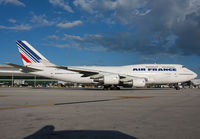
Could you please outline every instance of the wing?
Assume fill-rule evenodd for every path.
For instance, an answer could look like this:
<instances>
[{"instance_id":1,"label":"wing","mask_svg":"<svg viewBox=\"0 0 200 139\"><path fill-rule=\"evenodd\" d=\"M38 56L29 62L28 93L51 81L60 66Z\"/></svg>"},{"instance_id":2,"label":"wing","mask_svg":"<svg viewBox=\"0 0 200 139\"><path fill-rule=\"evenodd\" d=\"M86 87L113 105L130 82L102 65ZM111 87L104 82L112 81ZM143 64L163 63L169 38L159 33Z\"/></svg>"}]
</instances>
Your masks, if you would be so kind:
<instances>
[{"instance_id":1,"label":"wing","mask_svg":"<svg viewBox=\"0 0 200 139\"><path fill-rule=\"evenodd\" d=\"M23 66L11 63L6 63L6 64L16 68L21 69L21 72L25 72L26 73L31 72L42 71L42 70L28 67L27 66Z\"/></svg>"},{"instance_id":2,"label":"wing","mask_svg":"<svg viewBox=\"0 0 200 139\"><path fill-rule=\"evenodd\" d=\"M118 75L121 82L127 82L131 81L135 79L143 79L147 80L146 78L142 77L133 76L122 74L115 73L111 72L108 72L96 70L81 68L68 67L62 66L56 66L56 68L62 69L70 71L77 72L83 75L80 77L90 77L92 79L98 79L108 75L116 75L116 74Z\"/></svg>"},{"instance_id":3,"label":"wing","mask_svg":"<svg viewBox=\"0 0 200 139\"><path fill-rule=\"evenodd\" d=\"M86 69L76 68L61 66L56 66L56 68L62 69L70 71L77 72L83 75L80 77L89 77L95 75L97 75L101 72L98 71Z\"/></svg>"}]
</instances>

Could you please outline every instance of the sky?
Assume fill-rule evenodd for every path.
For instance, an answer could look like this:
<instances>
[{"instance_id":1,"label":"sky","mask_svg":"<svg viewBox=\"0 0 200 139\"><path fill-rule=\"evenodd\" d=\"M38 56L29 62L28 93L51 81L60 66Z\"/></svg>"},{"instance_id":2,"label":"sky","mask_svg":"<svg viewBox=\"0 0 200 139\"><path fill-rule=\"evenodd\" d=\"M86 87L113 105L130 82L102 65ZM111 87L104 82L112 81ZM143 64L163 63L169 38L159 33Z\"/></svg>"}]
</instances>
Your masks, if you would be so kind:
<instances>
[{"instance_id":1,"label":"sky","mask_svg":"<svg viewBox=\"0 0 200 139\"><path fill-rule=\"evenodd\" d=\"M58 65L69 65L73 66L94 65L106 66L113 65L152 64L181 64L196 72L200 75L200 0L0 0L0 53L0 64L9 63L23 64L16 46L16 40L26 40L50 61Z\"/></svg>"}]
</instances>

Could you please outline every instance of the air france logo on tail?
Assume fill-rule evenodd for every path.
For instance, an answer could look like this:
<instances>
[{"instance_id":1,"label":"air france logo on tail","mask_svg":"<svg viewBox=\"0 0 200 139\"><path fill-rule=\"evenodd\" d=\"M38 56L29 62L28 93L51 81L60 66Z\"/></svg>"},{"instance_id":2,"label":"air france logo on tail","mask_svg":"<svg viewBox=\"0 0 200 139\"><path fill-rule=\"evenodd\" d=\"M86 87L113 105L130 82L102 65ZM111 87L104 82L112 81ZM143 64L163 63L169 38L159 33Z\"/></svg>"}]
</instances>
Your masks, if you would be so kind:
<instances>
[{"instance_id":1,"label":"air france logo on tail","mask_svg":"<svg viewBox=\"0 0 200 139\"><path fill-rule=\"evenodd\" d=\"M35 51L34 53L34 50L31 49L26 42L27 41L16 41L16 43L17 43L20 54L24 62L29 63L40 63L41 57L37 55Z\"/></svg>"}]
</instances>

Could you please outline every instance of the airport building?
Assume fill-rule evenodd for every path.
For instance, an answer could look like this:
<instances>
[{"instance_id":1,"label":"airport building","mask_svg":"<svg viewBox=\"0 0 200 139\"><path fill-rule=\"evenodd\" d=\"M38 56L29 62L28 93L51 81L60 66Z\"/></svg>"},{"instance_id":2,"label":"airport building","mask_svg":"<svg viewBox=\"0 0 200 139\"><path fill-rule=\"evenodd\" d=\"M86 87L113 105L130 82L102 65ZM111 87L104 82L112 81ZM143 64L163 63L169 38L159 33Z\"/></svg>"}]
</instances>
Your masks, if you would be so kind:
<instances>
[{"instance_id":1,"label":"airport building","mask_svg":"<svg viewBox=\"0 0 200 139\"><path fill-rule=\"evenodd\" d=\"M52 86L59 83L59 81L57 80L47 78L33 75L26 73L24 73L20 72L20 69L12 67L8 65L0 65L0 85L3 86L36 86L44 86L42 87L48 86L46 85Z\"/></svg>"},{"instance_id":2,"label":"airport building","mask_svg":"<svg viewBox=\"0 0 200 139\"><path fill-rule=\"evenodd\" d=\"M80 84L68 82L61 81L49 78L33 75L28 73L24 73L20 71L20 69L7 65L0 65L0 87L20 87L24 86L31 87L66 87L70 88L81 87L83 86ZM94 87L91 85L86 85L83 87Z\"/></svg>"}]
</instances>

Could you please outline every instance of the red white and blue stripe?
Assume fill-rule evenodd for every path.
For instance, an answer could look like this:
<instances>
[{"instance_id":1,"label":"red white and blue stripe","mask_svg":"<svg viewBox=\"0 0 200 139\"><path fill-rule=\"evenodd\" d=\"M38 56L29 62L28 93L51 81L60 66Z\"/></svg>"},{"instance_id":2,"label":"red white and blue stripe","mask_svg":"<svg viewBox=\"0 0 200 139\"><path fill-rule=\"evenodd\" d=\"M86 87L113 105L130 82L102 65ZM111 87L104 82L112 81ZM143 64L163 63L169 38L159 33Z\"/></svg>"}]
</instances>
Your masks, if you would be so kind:
<instances>
[{"instance_id":1,"label":"red white and blue stripe","mask_svg":"<svg viewBox=\"0 0 200 139\"><path fill-rule=\"evenodd\" d=\"M27 63L40 63L40 60L42 59L37 53L36 55L36 51L35 53L33 49L32 51L30 47L29 49L29 45L28 47L23 41L16 41L20 54L23 60Z\"/></svg>"}]
</instances>

